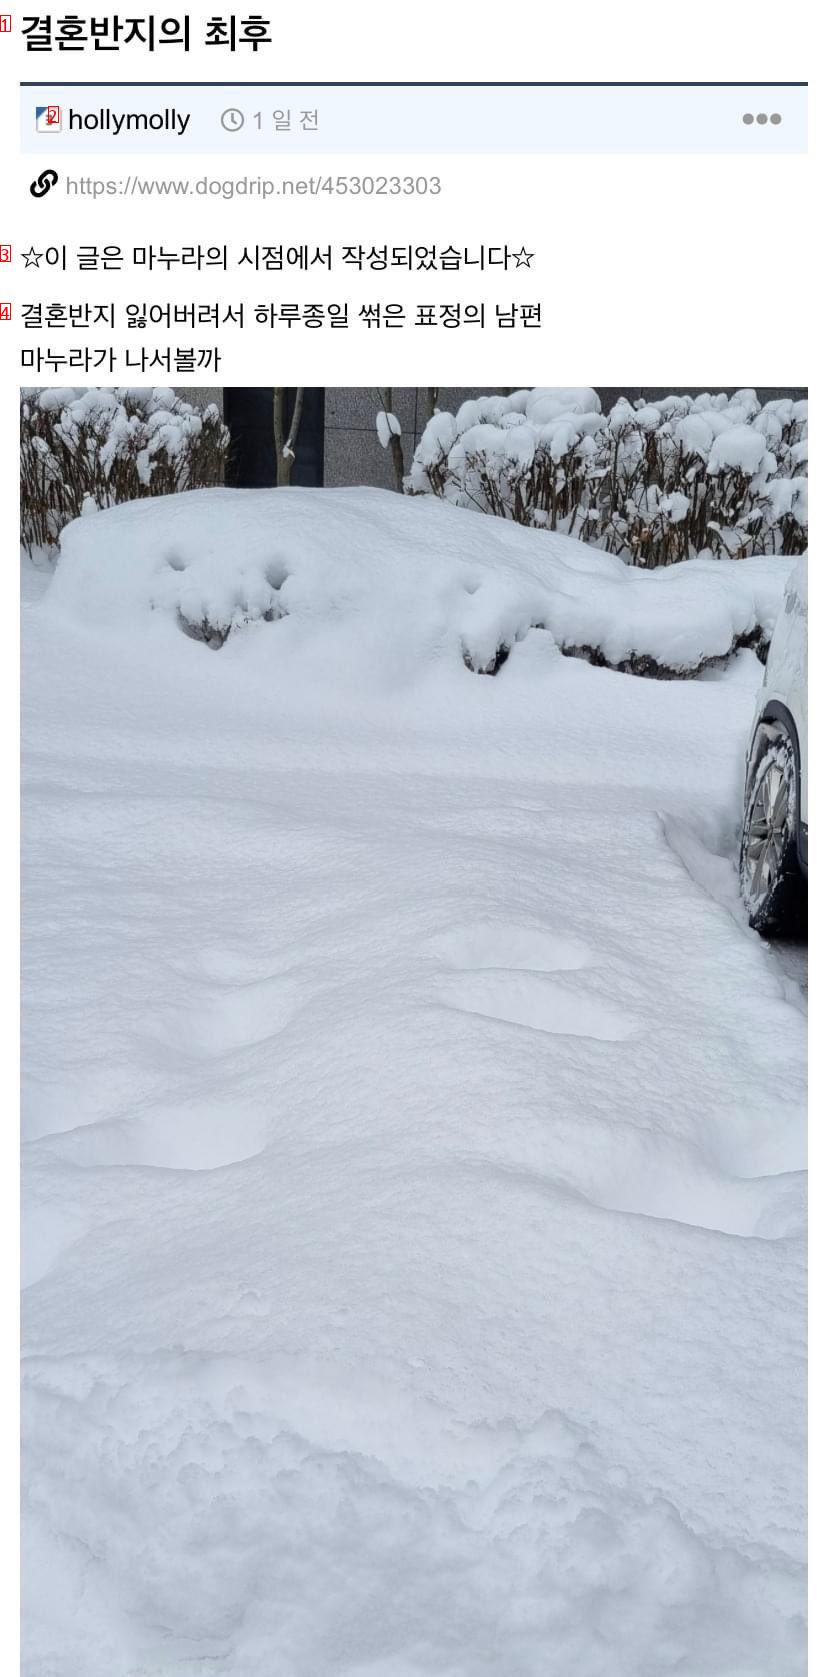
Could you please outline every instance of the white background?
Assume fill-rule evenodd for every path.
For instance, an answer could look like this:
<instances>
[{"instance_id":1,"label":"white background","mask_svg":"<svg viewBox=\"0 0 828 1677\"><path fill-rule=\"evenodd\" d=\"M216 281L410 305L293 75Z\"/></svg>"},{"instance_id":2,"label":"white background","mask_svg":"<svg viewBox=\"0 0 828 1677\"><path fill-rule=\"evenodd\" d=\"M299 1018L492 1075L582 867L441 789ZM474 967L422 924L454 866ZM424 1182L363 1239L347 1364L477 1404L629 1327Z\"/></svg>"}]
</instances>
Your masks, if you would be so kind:
<instances>
[{"instance_id":1,"label":"white background","mask_svg":"<svg viewBox=\"0 0 828 1677\"><path fill-rule=\"evenodd\" d=\"M408 333L293 332L280 338L279 384L507 384L810 385L816 461L823 459L824 264L818 225L821 202L808 158L664 157L429 158L429 168L452 183L442 200L370 208L361 228L359 200L330 201L321 213L306 200L279 224L279 239L317 238L316 215L328 237L372 240L530 243L539 251L548 312L546 333L434 333L433 361L426 365L420 337ZM273 17L278 46L256 55L202 49L183 54L25 54L19 33L0 36L0 144L6 163L0 240L25 249L49 222L49 241L138 238L136 204L77 207L55 193L37 205L28 194L33 159L19 157L17 79L258 79L458 80L524 79L811 79L812 135L821 138L821 87L813 85L814 55L805 6L699 0L693 8L595 2L574 8L363 4L356 8L235 7L238 16L258 10ZM16 924L17 546L17 326L0 324L3 521L9 555L3 616L4 884L7 917L3 1063L7 1090L3 1236L6 1486L14 1483L17 1450L14 1411L17 1265L15 1122L17 1077ZM220 203L199 227L196 208L156 204L144 211L148 238L256 237L249 206ZM823 1346L821 1205L822 1066L816 1055L813 1082L815 1192L813 1369L820 1371ZM16 1498L7 1494L3 1670L16 1670ZM821 730L817 720L816 843L813 891L815 1018L823 996L819 749ZM273 382L270 340L251 336L218 382ZM821 708L821 496L815 495L812 635L815 700ZM812 1537L816 1578L824 1550L823 1511L815 1498ZM811 1443L815 1482L825 1461L817 1400ZM824 1670L824 1624L816 1618L812 1671ZM197 161L197 173L227 173L227 159ZM349 161L347 170L377 172L376 157ZM232 8L189 6L194 21ZM78 12L100 16L110 9L99 2ZM190 295L191 280L178 278L179 295ZM126 274L119 283L132 295L135 283ZM165 278L158 291L176 294ZM98 157L89 172L104 173Z\"/></svg>"},{"instance_id":2,"label":"white background","mask_svg":"<svg viewBox=\"0 0 828 1677\"><path fill-rule=\"evenodd\" d=\"M28 157L18 172L12 241L18 252L34 244L181 242L350 243L524 244L537 253L535 268L510 275L506 294L534 302L543 283L546 333L496 329L445 331L329 330L227 328L221 377L206 373L201 382L213 384L393 385L566 384L720 386L809 384L811 329L802 294L809 270L808 157L675 156L481 157L429 154L422 160L389 152L382 173L439 175L445 185L439 198L334 198L197 200L65 197L60 185L38 202L27 191L37 165ZM491 297L504 282L502 274L468 275L349 274L347 282L316 269L315 276L232 274L192 269L110 275L22 271L18 260L11 284L25 300L246 300L316 300L340 298L394 301ZM135 160L120 153L109 165L100 155L56 159L61 175L123 175L131 168L183 177L262 175L263 158L157 156ZM324 156L273 164L273 173L380 173L376 155ZM198 377L132 373L96 379L72 374L22 377L13 361L6 374L11 383L199 383ZM57 346L101 343L104 333L54 333ZM32 347L46 335L21 330L18 312L4 335ZM215 342L212 331L173 333L173 343ZM121 334L133 346L163 341L149 329Z\"/></svg>"}]
</instances>

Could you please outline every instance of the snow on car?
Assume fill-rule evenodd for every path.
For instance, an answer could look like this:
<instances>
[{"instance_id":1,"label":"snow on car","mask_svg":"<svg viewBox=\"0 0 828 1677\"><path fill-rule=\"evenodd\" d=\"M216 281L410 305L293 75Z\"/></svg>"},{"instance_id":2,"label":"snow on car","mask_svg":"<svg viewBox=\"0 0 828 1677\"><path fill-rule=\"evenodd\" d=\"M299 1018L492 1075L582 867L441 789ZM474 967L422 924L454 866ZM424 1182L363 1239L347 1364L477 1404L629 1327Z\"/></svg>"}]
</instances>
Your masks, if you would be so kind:
<instances>
[{"instance_id":1,"label":"snow on car","mask_svg":"<svg viewBox=\"0 0 828 1677\"><path fill-rule=\"evenodd\" d=\"M53 580L25 571L25 1540L27 1677L185 1677L185 1673L549 1677L780 1676L803 1671L804 1024L763 941L704 888L666 835L672 821L733 878L743 751L762 671L751 645L773 632L790 566L787 560L696 561L644 574L586 545L446 505L374 492L280 491L201 491L90 514L67 529ZM702 679L652 680L621 672L636 659Z\"/></svg>"},{"instance_id":2,"label":"snow on car","mask_svg":"<svg viewBox=\"0 0 828 1677\"><path fill-rule=\"evenodd\" d=\"M759 692L747 756L744 817L740 855L740 885L751 925L766 935L783 935L802 928L805 915L808 842L807 666L807 554L794 567L786 588L784 603L769 648L764 679Z\"/></svg>"}]
</instances>

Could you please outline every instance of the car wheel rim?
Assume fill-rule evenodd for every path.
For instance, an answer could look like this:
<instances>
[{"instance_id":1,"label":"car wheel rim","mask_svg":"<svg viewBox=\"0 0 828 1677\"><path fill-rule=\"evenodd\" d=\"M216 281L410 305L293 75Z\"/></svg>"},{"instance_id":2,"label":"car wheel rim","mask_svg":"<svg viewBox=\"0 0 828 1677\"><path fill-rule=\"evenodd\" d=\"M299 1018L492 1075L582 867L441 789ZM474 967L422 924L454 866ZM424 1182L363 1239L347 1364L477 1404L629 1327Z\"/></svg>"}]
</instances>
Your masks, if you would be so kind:
<instances>
[{"instance_id":1,"label":"car wheel rim","mask_svg":"<svg viewBox=\"0 0 828 1677\"><path fill-rule=\"evenodd\" d=\"M751 812L746 847L751 893L755 898L766 897L772 888L779 871L787 845L789 792L787 780L779 764L771 762L759 783Z\"/></svg>"}]
</instances>

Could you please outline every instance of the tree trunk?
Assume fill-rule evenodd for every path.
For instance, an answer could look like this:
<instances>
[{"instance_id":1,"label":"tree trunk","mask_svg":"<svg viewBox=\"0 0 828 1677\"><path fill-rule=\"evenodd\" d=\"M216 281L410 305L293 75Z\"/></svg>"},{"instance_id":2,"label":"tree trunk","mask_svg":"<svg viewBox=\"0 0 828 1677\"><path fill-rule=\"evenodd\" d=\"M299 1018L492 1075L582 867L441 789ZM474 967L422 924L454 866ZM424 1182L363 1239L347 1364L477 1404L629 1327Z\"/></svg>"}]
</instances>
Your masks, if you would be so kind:
<instances>
[{"instance_id":1,"label":"tree trunk","mask_svg":"<svg viewBox=\"0 0 828 1677\"><path fill-rule=\"evenodd\" d=\"M284 387L275 387L273 394L273 427L276 462L277 484L282 481L280 473L284 444L284 426L283 421Z\"/></svg>"},{"instance_id":2,"label":"tree trunk","mask_svg":"<svg viewBox=\"0 0 828 1677\"><path fill-rule=\"evenodd\" d=\"M401 438L397 433L391 433L388 446L390 453L394 487L397 492L403 493L404 465L404 459ZM392 389L380 389L380 399L387 418L393 412L392 395Z\"/></svg>"},{"instance_id":3,"label":"tree trunk","mask_svg":"<svg viewBox=\"0 0 828 1677\"><path fill-rule=\"evenodd\" d=\"M274 389L274 437L276 453L277 485L286 485L290 483L295 454L295 445L300 425L304 396L304 388L297 386L289 432L285 439L284 433L283 404L284 388Z\"/></svg>"}]
</instances>

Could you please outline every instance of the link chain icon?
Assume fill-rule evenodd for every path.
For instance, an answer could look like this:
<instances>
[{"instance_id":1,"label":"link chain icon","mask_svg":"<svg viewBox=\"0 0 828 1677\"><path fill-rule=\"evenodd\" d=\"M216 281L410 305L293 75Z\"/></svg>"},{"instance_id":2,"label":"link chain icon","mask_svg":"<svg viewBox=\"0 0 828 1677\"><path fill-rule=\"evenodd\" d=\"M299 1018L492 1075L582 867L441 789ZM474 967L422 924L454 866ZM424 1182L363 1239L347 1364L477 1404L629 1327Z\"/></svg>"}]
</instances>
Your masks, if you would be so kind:
<instances>
[{"instance_id":1,"label":"link chain icon","mask_svg":"<svg viewBox=\"0 0 828 1677\"><path fill-rule=\"evenodd\" d=\"M46 195L58 182L58 173L53 169L49 169L42 172L30 185L30 192L33 197L40 198Z\"/></svg>"}]
</instances>

